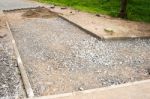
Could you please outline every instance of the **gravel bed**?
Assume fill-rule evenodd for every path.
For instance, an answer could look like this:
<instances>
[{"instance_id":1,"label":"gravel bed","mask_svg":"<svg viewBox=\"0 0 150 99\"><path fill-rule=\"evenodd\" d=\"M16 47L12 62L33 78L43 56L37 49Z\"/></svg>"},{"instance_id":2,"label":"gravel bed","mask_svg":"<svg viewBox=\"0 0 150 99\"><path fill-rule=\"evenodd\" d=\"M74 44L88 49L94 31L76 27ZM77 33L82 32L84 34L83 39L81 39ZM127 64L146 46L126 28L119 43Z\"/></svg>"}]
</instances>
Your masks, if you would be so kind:
<instances>
[{"instance_id":1,"label":"gravel bed","mask_svg":"<svg viewBox=\"0 0 150 99\"><path fill-rule=\"evenodd\" d=\"M8 36L7 36L3 38L0 38L0 99L14 99L23 97L23 91L22 84L19 71L18 69L16 60L14 55L14 51L12 45Z\"/></svg>"},{"instance_id":2,"label":"gravel bed","mask_svg":"<svg viewBox=\"0 0 150 99\"><path fill-rule=\"evenodd\" d=\"M136 81L150 78L147 69L150 63L150 39L145 39L123 40L117 40L111 41L99 40L87 34L83 31L74 26L67 22L61 19L56 17L57 18L45 19L37 18L29 19L24 19L17 21L10 20L11 26L12 31L15 39L22 59L28 73L29 78L33 89L36 96L40 96L53 94L57 94L74 91L84 90L93 88L97 88L106 86L115 85L123 83Z\"/></svg>"}]
</instances>

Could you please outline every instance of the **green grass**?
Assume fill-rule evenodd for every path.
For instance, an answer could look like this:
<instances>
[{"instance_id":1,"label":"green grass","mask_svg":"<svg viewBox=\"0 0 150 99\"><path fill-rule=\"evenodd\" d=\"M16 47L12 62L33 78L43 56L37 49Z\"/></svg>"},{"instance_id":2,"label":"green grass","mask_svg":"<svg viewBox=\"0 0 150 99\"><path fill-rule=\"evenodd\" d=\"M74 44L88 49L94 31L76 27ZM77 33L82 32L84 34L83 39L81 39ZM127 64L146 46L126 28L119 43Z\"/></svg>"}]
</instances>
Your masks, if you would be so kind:
<instances>
[{"instance_id":1,"label":"green grass","mask_svg":"<svg viewBox=\"0 0 150 99\"><path fill-rule=\"evenodd\" d=\"M73 8L76 9L83 11L89 12L91 13L95 13L106 14L112 16L117 17L119 11L120 5L120 0L35 0L37 1L45 3L54 4L64 6L68 6ZM137 21L150 22L150 0L128 0L128 6L127 10L128 14L128 19L130 20Z\"/></svg>"}]
</instances>

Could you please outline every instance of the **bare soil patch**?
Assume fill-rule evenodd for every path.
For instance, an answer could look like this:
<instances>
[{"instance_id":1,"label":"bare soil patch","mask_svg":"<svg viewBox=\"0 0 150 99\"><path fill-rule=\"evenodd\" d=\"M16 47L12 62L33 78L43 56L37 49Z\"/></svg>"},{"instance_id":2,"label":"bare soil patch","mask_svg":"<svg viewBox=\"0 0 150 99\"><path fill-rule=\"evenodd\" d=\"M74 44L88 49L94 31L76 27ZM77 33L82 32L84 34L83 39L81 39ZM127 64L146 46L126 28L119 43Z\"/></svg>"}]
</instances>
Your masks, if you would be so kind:
<instances>
[{"instance_id":1,"label":"bare soil patch","mask_svg":"<svg viewBox=\"0 0 150 99\"><path fill-rule=\"evenodd\" d=\"M35 9L30 9L24 12L22 16L24 17L31 18L48 18L55 17L58 15L56 13L52 12L48 9L43 7L39 7Z\"/></svg>"}]
</instances>

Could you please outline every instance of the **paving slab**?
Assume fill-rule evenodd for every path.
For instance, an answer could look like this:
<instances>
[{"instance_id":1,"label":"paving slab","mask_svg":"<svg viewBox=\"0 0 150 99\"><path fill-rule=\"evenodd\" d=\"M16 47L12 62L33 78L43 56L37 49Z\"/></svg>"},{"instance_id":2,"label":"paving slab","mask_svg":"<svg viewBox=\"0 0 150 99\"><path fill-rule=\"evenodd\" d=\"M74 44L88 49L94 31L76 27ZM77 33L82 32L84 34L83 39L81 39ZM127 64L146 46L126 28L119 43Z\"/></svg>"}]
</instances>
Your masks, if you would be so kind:
<instances>
[{"instance_id":1,"label":"paving slab","mask_svg":"<svg viewBox=\"0 0 150 99\"><path fill-rule=\"evenodd\" d=\"M150 24L139 22L134 22L120 19L104 16L98 17L88 13L80 12L75 13L77 14L71 15L64 15L64 17L78 25L90 31L94 34L95 34L101 38L108 39L115 39L134 38L149 38L150 36Z\"/></svg>"}]
</instances>

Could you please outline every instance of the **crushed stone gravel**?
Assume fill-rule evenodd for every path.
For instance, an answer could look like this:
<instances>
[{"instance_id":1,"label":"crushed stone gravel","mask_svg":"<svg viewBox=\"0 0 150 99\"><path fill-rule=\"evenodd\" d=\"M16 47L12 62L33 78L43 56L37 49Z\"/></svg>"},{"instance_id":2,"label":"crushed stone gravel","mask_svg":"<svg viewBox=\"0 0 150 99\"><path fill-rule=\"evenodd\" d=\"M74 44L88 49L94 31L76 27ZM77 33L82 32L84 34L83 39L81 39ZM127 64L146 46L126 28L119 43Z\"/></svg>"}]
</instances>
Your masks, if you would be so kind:
<instances>
[{"instance_id":1,"label":"crushed stone gravel","mask_svg":"<svg viewBox=\"0 0 150 99\"><path fill-rule=\"evenodd\" d=\"M56 17L57 18L43 19L39 18L27 19L23 19L18 21L14 21L10 19L11 28L24 64L28 73L29 78L33 89L36 96L40 96L53 94L57 94L74 91L83 90L119 84L129 82L141 80L150 78L148 72L145 68L149 66L150 62L150 39L143 39L121 40L108 41L103 40L99 40L87 34L83 31L60 18Z\"/></svg>"},{"instance_id":2,"label":"crushed stone gravel","mask_svg":"<svg viewBox=\"0 0 150 99\"><path fill-rule=\"evenodd\" d=\"M22 86L20 75L17 64L14 54L14 51L10 42L7 37L3 38L0 38L0 99L12 99L21 98L23 96L23 92L21 91L23 91Z\"/></svg>"}]
</instances>

